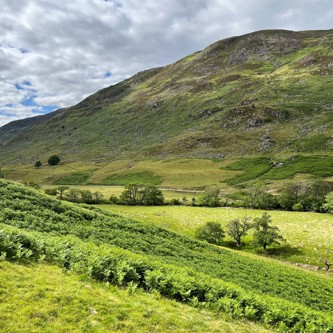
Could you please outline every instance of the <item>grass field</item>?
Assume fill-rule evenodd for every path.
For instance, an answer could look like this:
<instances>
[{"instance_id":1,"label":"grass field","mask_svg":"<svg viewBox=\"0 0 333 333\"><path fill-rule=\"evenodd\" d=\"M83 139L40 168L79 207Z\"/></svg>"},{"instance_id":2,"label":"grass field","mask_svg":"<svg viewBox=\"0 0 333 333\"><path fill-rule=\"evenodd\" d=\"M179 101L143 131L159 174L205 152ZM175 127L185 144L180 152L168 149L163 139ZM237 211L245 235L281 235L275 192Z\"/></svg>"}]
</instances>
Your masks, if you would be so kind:
<instances>
[{"instance_id":1,"label":"grass field","mask_svg":"<svg viewBox=\"0 0 333 333\"><path fill-rule=\"evenodd\" d=\"M285 245L272 251L278 258L287 260L292 262L309 264L317 266L322 266L321 258L333 261L333 215L304 212L269 211L268 213L272 216L273 224L278 226L283 236L287 241ZM196 207L174 206L152 207L111 205L102 205L103 209L142 221L142 222L154 224L187 235L193 236L197 227L198 227L209 221L216 221L225 226L228 221L237 218L241 218L246 216L255 217L261 216L264 211L238 208L218 208ZM255 252L255 250L250 244L252 237L249 235L244 238L245 245L244 250ZM233 244L232 239L227 236L226 239L227 245Z\"/></svg>"},{"instance_id":2,"label":"grass field","mask_svg":"<svg viewBox=\"0 0 333 333\"><path fill-rule=\"evenodd\" d=\"M101 192L106 200L112 196L110 195L120 196L124 190L124 186L100 185L67 185L71 188L74 188L82 190L89 190L93 192L97 191ZM161 190L166 201L170 201L172 199L177 199L181 200L185 197L189 202L193 197L197 197L203 192L198 190L180 190L169 188L162 188ZM60 185L43 185L40 190L44 190L47 188L56 188Z\"/></svg>"},{"instance_id":3,"label":"grass field","mask_svg":"<svg viewBox=\"0 0 333 333\"><path fill-rule=\"evenodd\" d=\"M49 265L34 265L26 266L0 261L0 332L15 333L38 332L42 333L93 332L131 332L135 333L156 332L199 332L260 333L270 332L260 326L246 321L233 321L224 317L220 314L214 314L208 311L199 310L162 297L157 294L150 294L128 288L120 289L114 286L95 282L71 273L66 273L60 268Z\"/></svg>"}]
</instances>

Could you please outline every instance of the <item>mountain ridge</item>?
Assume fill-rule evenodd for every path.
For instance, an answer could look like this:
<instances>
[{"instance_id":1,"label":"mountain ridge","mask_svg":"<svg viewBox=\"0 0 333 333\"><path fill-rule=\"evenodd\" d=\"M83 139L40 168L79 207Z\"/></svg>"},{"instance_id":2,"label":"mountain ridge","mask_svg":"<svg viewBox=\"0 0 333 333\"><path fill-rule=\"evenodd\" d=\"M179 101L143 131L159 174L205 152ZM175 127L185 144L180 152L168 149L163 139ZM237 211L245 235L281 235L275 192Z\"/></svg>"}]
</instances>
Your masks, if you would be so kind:
<instances>
[{"instance_id":1,"label":"mountain ridge","mask_svg":"<svg viewBox=\"0 0 333 333\"><path fill-rule=\"evenodd\" d=\"M12 122L0 128L0 158L3 163L15 164L30 163L54 153L60 154L66 161L107 161L121 159L216 158L260 154L275 154L296 152L315 153L319 149L328 153L332 151L332 118L330 114L333 109L332 83L333 67L333 30L306 31L298 32L283 30L263 30L240 36L232 37L219 41L172 64L140 72L128 79L98 91L72 107L57 110L46 115Z\"/></svg>"}]
</instances>

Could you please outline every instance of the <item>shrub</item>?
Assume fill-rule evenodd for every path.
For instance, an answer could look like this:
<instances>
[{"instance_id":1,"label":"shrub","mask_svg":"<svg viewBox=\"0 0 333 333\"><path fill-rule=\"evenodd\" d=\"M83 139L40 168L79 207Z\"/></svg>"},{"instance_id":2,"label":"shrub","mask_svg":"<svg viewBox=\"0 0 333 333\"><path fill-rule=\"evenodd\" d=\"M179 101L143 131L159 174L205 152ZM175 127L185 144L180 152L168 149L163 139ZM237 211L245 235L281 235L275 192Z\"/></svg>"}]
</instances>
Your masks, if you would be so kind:
<instances>
[{"instance_id":1,"label":"shrub","mask_svg":"<svg viewBox=\"0 0 333 333\"><path fill-rule=\"evenodd\" d=\"M56 196L58 192L59 191L55 188L46 188L44 191L44 193L49 195Z\"/></svg>"},{"instance_id":2,"label":"shrub","mask_svg":"<svg viewBox=\"0 0 333 333\"><path fill-rule=\"evenodd\" d=\"M198 239L205 240L210 243L219 245L221 244L224 237L225 237L224 232L222 228L220 223L214 222L207 222L206 224L196 229L196 230L195 234Z\"/></svg>"},{"instance_id":3,"label":"shrub","mask_svg":"<svg viewBox=\"0 0 333 333\"><path fill-rule=\"evenodd\" d=\"M58 165L60 162L60 157L57 155L54 155L50 156L48 160L48 164L52 166L53 165Z\"/></svg>"},{"instance_id":4,"label":"shrub","mask_svg":"<svg viewBox=\"0 0 333 333\"><path fill-rule=\"evenodd\" d=\"M292 206L292 210L295 211L304 211L304 208L302 204L300 203L296 203Z\"/></svg>"}]
</instances>

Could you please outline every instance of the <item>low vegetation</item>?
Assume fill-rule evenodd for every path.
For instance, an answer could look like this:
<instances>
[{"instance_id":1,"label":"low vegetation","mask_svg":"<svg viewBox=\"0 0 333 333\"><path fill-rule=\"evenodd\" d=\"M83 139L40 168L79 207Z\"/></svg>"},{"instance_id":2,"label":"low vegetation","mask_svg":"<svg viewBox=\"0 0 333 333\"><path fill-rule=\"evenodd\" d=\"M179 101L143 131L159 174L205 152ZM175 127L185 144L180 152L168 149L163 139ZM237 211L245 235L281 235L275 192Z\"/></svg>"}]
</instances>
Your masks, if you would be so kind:
<instances>
[{"instance_id":1,"label":"low vegetation","mask_svg":"<svg viewBox=\"0 0 333 333\"><path fill-rule=\"evenodd\" d=\"M290 267L286 265L253 258L187 238L165 230L120 217L113 214L106 214L93 208L87 209L41 195L37 191L3 180L0 189L2 198L0 216L1 223L0 250L2 258L13 261L44 261L56 263L66 269L123 287L134 284L139 288L149 291L156 290L163 295L192 305L222 311L236 318L245 318L266 323L283 331L311 329L315 331L332 330L332 319L328 311L332 308L330 278Z\"/></svg>"},{"instance_id":2,"label":"low vegetation","mask_svg":"<svg viewBox=\"0 0 333 333\"><path fill-rule=\"evenodd\" d=\"M124 333L169 332L189 332L202 333L213 332L248 333L255 332L264 333L269 331L258 325L247 321L235 321L208 310L198 309L161 297L158 293L147 293L130 284L127 288L121 288L105 283L98 283L91 279L75 274L52 265L43 264L33 265L20 265L0 260L0 285L1 295L0 310L1 316L0 331L8 333L20 333L33 332L40 333L49 332L66 333L97 332L101 333L118 332ZM20 310L13 313L13 307Z\"/></svg>"}]
</instances>

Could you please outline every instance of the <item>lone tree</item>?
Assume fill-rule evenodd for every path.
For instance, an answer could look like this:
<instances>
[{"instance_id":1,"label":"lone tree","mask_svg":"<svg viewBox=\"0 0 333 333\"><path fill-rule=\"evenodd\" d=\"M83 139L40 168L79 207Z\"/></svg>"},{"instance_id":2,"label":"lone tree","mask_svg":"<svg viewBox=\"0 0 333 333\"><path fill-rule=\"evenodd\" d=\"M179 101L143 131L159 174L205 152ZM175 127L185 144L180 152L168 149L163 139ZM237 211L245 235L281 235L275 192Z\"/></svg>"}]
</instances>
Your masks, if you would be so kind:
<instances>
[{"instance_id":1,"label":"lone tree","mask_svg":"<svg viewBox=\"0 0 333 333\"><path fill-rule=\"evenodd\" d=\"M54 155L50 156L48 160L48 164L52 166L52 165L56 165L60 163L60 157L57 155Z\"/></svg>"},{"instance_id":2,"label":"lone tree","mask_svg":"<svg viewBox=\"0 0 333 333\"><path fill-rule=\"evenodd\" d=\"M241 219L235 219L228 222L226 226L228 235L230 235L236 242L237 247L241 247L241 238L246 235L249 229L253 228L253 224L250 222L252 218L248 217L244 217L241 221Z\"/></svg>"},{"instance_id":3,"label":"lone tree","mask_svg":"<svg viewBox=\"0 0 333 333\"><path fill-rule=\"evenodd\" d=\"M34 166L37 168L40 168L42 165L41 161L39 160L37 161L36 161Z\"/></svg>"},{"instance_id":4,"label":"lone tree","mask_svg":"<svg viewBox=\"0 0 333 333\"><path fill-rule=\"evenodd\" d=\"M214 222L207 222L206 224L196 229L195 235L197 239L205 240L210 243L220 245L225 235L220 223Z\"/></svg>"},{"instance_id":5,"label":"lone tree","mask_svg":"<svg viewBox=\"0 0 333 333\"><path fill-rule=\"evenodd\" d=\"M256 218L254 221L254 225L255 231L253 235L254 243L258 245L263 247L264 250L266 250L267 246L275 243L276 244L280 244L281 241L284 241L283 237L280 235L278 227L270 225L272 221L270 215L265 212L260 218Z\"/></svg>"}]
</instances>

